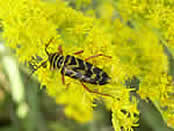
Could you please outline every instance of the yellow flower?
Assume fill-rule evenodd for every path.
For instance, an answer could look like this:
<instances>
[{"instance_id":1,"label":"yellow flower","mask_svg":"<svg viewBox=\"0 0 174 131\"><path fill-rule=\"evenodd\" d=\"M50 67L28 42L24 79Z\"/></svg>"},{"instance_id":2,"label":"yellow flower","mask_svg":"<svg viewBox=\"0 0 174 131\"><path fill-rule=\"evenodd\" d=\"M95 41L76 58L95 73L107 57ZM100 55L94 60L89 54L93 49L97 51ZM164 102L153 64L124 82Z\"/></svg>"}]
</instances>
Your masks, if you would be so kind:
<instances>
[{"instance_id":1,"label":"yellow flower","mask_svg":"<svg viewBox=\"0 0 174 131\"><path fill-rule=\"evenodd\" d=\"M78 0L76 4L78 11L68 6L63 2L59 0L55 2L45 2L38 0L0 0L0 18L3 29L2 35L6 41L6 45L13 49L20 62L27 63L38 57L42 58L41 62L47 60L48 56L45 51L46 45L51 38L53 39L48 48L49 53L56 53L60 44L63 49L63 55L75 55L72 53L82 50L85 52L75 56L84 60L90 56L98 54L104 54L113 58L102 57L102 56L89 60L89 62L105 71L111 78L110 83L102 86L99 85L85 84L90 90L96 91L108 95L108 96L90 92L83 88L79 80L75 80L69 77L65 76L65 86L62 82L60 70L50 70L48 60L46 68L42 67L38 69L35 73L42 85L46 85L48 94L53 97L58 104L64 105L64 111L66 115L80 122L86 122L92 119L92 112L95 105L93 100L103 100L107 108L112 111L112 119L113 125L116 131L123 129L125 130L132 131L134 127L138 126L139 112L137 109L138 102L136 97L130 95L130 91L136 91L136 87L126 88L125 81L136 77L140 82L138 93L142 99L150 99L156 106L169 126L174 127L173 122L173 111L174 107L173 98L173 85L171 81L171 77L167 74L168 70L168 59L163 48L163 44L173 48L173 14L173 10L172 1L167 0L167 5L164 1L155 2L131 0L105 2L101 2L97 5L97 10L92 10L92 5L90 0ZM92 11L92 17L84 16ZM85 9L84 4L89 5L89 9L81 10ZM98 13L97 11L106 9L108 11ZM162 106L167 106L168 110L163 110ZM37 65L41 64L36 61Z\"/></svg>"}]
</instances>

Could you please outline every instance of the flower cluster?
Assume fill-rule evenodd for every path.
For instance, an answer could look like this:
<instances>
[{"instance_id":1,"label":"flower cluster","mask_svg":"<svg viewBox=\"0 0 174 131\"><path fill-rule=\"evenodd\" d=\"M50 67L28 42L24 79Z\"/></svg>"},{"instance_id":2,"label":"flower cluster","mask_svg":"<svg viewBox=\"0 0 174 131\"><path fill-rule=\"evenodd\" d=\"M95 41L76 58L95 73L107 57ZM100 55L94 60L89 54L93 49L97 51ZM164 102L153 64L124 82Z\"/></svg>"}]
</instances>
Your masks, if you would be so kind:
<instances>
[{"instance_id":1,"label":"flower cluster","mask_svg":"<svg viewBox=\"0 0 174 131\"><path fill-rule=\"evenodd\" d=\"M164 119L170 127L174 127L174 115L172 111L174 102L171 94L174 93L172 81L173 73L172 60L171 62L173 51L173 26L174 18L173 20L174 12L173 14L174 6L174 2L170 0L148 1L127 0L123 2L122 1L118 2L117 6L120 13L125 19L133 22L135 27L133 28L139 28L143 29L144 27L147 31L151 31L151 34L147 35L147 32L142 34L141 43L146 42L146 51L150 51L143 55L147 59L150 55L150 60L146 60L146 64L143 65L143 71L147 70L146 65L151 68L148 73L144 76L140 86L142 86L138 92L142 99L148 98L152 101L161 113ZM145 41L149 38L154 40L151 42ZM153 65L148 65L148 61ZM144 42L143 38L146 39ZM165 50L166 52L162 51ZM134 21L131 20L134 19Z\"/></svg>"}]
</instances>

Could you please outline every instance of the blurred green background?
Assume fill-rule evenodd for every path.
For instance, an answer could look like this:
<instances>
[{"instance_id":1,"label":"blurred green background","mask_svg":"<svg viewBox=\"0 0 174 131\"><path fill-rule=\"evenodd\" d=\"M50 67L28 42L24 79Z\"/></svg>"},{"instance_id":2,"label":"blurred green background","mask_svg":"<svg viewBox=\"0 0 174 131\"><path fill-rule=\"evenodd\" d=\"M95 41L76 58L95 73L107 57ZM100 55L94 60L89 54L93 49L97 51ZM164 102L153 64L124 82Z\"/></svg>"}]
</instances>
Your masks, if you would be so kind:
<instances>
[{"instance_id":1,"label":"blurred green background","mask_svg":"<svg viewBox=\"0 0 174 131\"><path fill-rule=\"evenodd\" d=\"M23 65L19 65L16 59L6 47L5 47L1 41L0 46L0 131L114 131L111 124L111 115L110 111L107 111L102 102L95 101L100 105L94 109L94 119L88 123L82 124L79 123L66 117L63 112L63 105L56 105L55 101L47 95L44 88L40 89L40 85L35 77L33 77L26 82L27 77L31 71L24 66ZM167 128L166 124L164 123L160 114L150 101L147 103L140 99L139 108L141 113L140 118L140 126L134 130L137 131L172 131L172 129Z\"/></svg>"}]
</instances>

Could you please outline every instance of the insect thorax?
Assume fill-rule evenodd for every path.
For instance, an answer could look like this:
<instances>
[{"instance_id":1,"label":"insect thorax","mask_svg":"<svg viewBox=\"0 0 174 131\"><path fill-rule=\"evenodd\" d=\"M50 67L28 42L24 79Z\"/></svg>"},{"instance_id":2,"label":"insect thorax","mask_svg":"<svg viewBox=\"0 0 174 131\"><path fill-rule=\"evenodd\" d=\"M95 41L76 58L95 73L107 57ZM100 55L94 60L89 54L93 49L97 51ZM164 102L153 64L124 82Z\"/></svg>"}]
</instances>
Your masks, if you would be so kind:
<instances>
[{"instance_id":1,"label":"insect thorax","mask_svg":"<svg viewBox=\"0 0 174 131\"><path fill-rule=\"evenodd\" d=\"M49 55L49 60L51 69L59 69L63 66L64 60L64 56L58 53L53 53Z\"/></svg>"}]
</instances>

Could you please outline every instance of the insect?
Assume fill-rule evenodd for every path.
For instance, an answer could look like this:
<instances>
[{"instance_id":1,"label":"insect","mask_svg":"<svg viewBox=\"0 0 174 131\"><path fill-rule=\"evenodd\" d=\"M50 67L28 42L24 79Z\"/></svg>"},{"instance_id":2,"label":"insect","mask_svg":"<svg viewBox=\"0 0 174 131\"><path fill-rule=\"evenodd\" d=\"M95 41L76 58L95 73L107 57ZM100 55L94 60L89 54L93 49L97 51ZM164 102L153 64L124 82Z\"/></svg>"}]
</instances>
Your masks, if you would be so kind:
<instances>
[{"instance_id":1,"label":"insect","mask_svg":"<svg viewBox=\"0 0 174 131\"><path fill-rule=\"evenodd\" d=\"M32 74L38 69L41 67L44 67L49 60L50 64L50 69L53 70L57 69L60 70L62 77L62 83L65 84L65 80L64 76L66 76L79 80L82 86L89 92L98 94L106 96L110 96L110 95L102 93L90 89L83 83L88 83L98 85L103 85L108 84L111 79L106 72L105 72L101 69L86 61L88 61L88 60L99 56L103 56L109 58L111 58L111 56L107 56L103 54L99 54L92 56L89 57L84 60L81 59L71 55L64 56L63 53L62 47L60 45L58 49L60 51L53 53L49 53L47 49L50 43L51 43L53 39L54 38L50 39L48 43L46 44L45 51L48 57L48 59L40 64L35 70L33 70ZM75 51L74 55L79 55L77 54L83 53L83 50L80 51L76 52Z\"/></svg>"}]
</instances>

